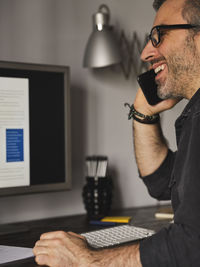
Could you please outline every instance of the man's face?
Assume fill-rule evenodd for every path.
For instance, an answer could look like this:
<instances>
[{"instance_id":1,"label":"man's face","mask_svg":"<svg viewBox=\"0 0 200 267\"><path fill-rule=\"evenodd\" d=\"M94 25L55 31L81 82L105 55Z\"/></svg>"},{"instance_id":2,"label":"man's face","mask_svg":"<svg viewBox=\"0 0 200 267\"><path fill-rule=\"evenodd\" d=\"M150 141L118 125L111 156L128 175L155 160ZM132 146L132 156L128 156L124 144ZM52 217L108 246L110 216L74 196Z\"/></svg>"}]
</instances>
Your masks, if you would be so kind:
<instances>
[{"instance_id":1,"label":"man's face","mask_svg":"<svg viewBox=\"0 0 200 267\"><path fill-rule=\"evenodd\" d=\"M174 97L181 97L190 98L196 89L194 82L200 74L199 58L200 58L191 30L183 29L178 29L174 30L164 30L161 38L161 42L155 49L150 40L144 49L141 56L142 60L146 61L151 63L153 68L157 74L155 79L158 86L158 95L163 99ZM167 0L158 11L154 22L154 26L159 25L186 24L188 22L184 20L181 13L184 1L171 0Z\"/></svg>"}]
</instances>

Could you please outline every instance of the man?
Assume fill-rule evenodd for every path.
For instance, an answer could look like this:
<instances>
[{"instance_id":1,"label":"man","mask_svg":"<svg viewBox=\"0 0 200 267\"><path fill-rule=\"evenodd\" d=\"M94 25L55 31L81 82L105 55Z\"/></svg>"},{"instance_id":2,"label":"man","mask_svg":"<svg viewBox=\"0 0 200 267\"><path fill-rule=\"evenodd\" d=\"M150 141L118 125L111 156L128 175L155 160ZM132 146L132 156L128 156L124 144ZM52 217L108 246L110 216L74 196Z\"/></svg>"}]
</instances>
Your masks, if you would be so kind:
<instances>
[{"instance_id":1,"label":"man","mask_svg":"<svg viewBox=\"0 0 200 267\"><path fill-rule=\"evenodd\" d=\"M75 266L121 266L146 267L179 266L183 267L200 266L200 89L200 43L200 0L154 0L154 6L157 12L154 22L154 27L150 35L150 39L143 51L141 56L142 60L150 63L156 74L155 80L158 85L158 95L164 100L153 107L148 104L140 88L134 103L134 107L137 112L133 113L134 142L136 159L140 174L151 195L159 199L171 199L175 215L173 224L168 228L164 228L154 235L136 244L124 246L112 249L105 249L101 251L93 251L88 248L85 241L80 236L73 233L55 232L43 234L34 248L37 263L54 267ZM164 138L158 120L158 114L173 107L182 97L190 100L182 114L176 121L177 153L170 151Z\"/></svg>"}]
</instances>

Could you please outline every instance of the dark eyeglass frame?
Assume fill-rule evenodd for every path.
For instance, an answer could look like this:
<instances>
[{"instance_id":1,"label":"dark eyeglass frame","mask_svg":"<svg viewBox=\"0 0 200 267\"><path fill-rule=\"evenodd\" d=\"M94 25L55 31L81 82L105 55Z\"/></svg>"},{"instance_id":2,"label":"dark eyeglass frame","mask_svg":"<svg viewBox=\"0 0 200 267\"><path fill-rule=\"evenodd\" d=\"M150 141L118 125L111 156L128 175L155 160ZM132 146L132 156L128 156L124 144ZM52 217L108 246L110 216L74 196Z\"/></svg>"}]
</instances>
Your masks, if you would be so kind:
<instances>
[{"instance_id":1,"label":"dark eyeglass frame","mask_svg":"<svg viewBox=\"0 0 200 267\"><path fill-rule=\"evenodd\" d=\"M183 29L190 29L199 27L200 29L200 25L188 24L176 24L172 25L159 25L155 26L152 28L150 33L148 37L148 40L151 40L151 42L154 47L158 47L159 43L160 45L161 39L161 32L160 30L164 29L168 30ZM158 41L155 39L154 39L152 35L155 29L157 30L158 36Z\"/></svg>"}]
</instances>

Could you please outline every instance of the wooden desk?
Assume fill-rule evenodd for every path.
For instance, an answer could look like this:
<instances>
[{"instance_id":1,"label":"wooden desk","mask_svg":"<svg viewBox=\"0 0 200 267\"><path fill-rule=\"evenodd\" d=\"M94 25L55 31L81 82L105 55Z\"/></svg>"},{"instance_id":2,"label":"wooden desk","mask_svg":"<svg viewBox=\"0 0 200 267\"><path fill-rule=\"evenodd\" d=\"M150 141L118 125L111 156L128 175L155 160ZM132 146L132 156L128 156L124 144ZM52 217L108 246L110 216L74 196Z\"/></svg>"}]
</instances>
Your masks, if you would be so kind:
<instances>
[{"instance_id":1,"label":"wooden desk","mask_svg":"<svg viewBox=\"0 0 200 267\"><path fill-rule=\"evenodd\" d=\"M50 231L64 230L65 231L72 231L77 233L81 233L85 232L99 229L104 227L91 225L88 223L86 215L78 215L74 216L67 216L63 217L46 219L16 223L5 225L0 225L0 244L3 245L17 246L24 247L28 247L32 248L42 233ZM161 220L155 219L154 215L158 207L145 207L143 208L135 208L122 210L118 210L113 211L111 215L122 216L133 216L134 225L148 228L157 231L163 227L168 225L170 220ZM14 267L34 267L38 266L33 260L25 260L16 264L8 264L5 266Z\"/></svg>"}]
</instances>

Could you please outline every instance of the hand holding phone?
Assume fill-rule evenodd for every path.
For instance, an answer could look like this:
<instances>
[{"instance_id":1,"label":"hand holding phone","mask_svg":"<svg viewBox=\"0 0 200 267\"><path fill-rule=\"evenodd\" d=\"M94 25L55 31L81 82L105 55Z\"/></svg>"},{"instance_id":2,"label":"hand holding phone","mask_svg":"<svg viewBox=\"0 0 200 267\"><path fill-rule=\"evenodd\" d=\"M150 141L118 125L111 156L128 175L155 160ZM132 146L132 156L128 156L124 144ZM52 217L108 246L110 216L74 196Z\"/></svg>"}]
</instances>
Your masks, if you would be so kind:
<instances>
[{"instance_id":1,"label":"hand holding phone","mask_svg":"<svg viewBox=\"0 0 200 267\"><path fill-rule=\"evenodd\" d=\"M143 73L137 77L137 80L140 86L147 101L150 105L155 105L162 101L164 99L159 98L157 94L157 85L155 81L155 77L156 75L153 69L152 69L148 71L144 73Z\"/></svg>"}]
</instances>

